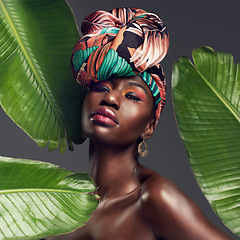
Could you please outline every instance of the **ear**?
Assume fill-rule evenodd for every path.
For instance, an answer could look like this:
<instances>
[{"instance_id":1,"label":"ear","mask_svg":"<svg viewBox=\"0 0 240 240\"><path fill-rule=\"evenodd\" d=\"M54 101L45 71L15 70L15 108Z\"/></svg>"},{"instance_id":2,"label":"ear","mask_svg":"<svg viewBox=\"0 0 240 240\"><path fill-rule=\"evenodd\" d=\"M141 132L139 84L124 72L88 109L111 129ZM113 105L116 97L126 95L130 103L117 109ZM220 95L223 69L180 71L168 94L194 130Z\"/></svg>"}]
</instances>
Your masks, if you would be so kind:
<instances>
[{"instance_id":1,"label":"ear","mask_svg":"<svg viewBox=\"0 0 240 240\"><path fill-rule=\"evenodd\" d=\"M152 137L154 129L154 124L155 120L153 119L150 121L149 122L146 127L143 133L142 134L142 138L144 135L145 139L150 139Z\"/></svg>"}]
</instances>

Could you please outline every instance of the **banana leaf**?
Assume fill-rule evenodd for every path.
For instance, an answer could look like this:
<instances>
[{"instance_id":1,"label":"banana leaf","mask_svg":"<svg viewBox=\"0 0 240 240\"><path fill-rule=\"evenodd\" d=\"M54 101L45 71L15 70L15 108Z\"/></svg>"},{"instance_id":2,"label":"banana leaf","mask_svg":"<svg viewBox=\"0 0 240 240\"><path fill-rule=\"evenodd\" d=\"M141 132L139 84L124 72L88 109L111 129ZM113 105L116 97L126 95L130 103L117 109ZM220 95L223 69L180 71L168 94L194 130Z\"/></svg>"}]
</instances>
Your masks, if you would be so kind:
<instances>
[{"instance_id":1,"label":"banana leaf","mask_svg":"<svg viewBox=\"0 0 240 240\"><path fill-rule=\"evenodd\" d=\"M0 157L0 167L1 171L0 178L0 240L14 239L39 238L70 232L77 228L82 226L90 217L92 211L96 208L98 201L95 195L87 193L96 191L95 184L87 173L78 173L74 174L67 170L60 168L53 164L37 161L22 159L15 159L4 157Z\"/></svg>"},{"instance_id":2,"label":"banana leaf","mask_svg":"<svg viewBox=\"0 0 240 240\"><path fill-rule=\"evenodd\" d=\"M79 35L73 15L66 1L62 0L43 0L39 1L27 0L0 0L0 104L5 111L17 125L21 127L40 147L44 147L48 145L49 150L55 150L58 146L61 153L66 150L66 137L69 149L73 149L73 143L82 143L84 139L81 133L81 105L85 92L74 80L71 70L71 53L74 45L79 38Z\"/></svg>"},{"instance_id":3,"label":"banana leaf","mask_svg":"<svg viewBox=\"0 0 240 240\"><path fill-rule=\"evenodd\" d=\"M180 134L185 148L194 174L203 192L216 213L234 234L240 235L240 70L240 65L235 63L232 55L224 53L216 52L210 47L202 47L192 51L192 54L195 67L190 60L185 57L180 57L174 66L172 77L172 90L175 112Z\"/></svg>"}]
</instances>

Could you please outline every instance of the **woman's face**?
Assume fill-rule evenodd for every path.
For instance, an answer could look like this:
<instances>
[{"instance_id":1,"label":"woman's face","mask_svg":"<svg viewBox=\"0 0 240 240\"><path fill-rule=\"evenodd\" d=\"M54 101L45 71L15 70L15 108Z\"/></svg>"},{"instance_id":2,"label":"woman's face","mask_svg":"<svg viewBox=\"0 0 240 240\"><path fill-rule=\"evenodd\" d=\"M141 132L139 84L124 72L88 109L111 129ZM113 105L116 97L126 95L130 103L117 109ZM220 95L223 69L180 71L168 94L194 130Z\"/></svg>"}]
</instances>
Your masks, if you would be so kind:
<instances>
[{"instance_id":1,"label":"woman's face","mask_svg":"<svg viewBox=\"0 0 240 240\"><path fill-rule=\"evenodd\" d=\"M135 77L116 78L109 80L100 81L92 84L86 97L83 104L82 123L82 127L85 134L88 137L93 141L103 141L109 144L120 145L125 145L135 143L137 139L141 136L144 131L149 124L153 123L154 119L153 114L153 98L151 92L140 76L133 76Z\"/></svg>"}]
</instances>

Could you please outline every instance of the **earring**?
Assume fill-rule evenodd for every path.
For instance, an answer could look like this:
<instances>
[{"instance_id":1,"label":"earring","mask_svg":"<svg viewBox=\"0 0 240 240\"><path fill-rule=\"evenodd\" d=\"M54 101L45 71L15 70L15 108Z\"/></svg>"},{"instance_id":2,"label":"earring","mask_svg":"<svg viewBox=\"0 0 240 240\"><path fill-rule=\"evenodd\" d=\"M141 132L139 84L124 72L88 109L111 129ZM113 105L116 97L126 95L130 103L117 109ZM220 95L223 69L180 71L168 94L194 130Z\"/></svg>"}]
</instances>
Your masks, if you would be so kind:
<instances>
[{"instance_id":1,"label":"earring","mask_svg":"<svg viewBox=\"0 0 240 240\"><path fill-rule=\"evenodd\" d=\"M146 157L148 154L148 149L147 145L144 140L145 140L145 137L143 137L143 141L139 143L138 148L138 152L141 157ZM146 150L142 151L142 147L144 145L145 149Z\"/></svg>"}]
</instances>

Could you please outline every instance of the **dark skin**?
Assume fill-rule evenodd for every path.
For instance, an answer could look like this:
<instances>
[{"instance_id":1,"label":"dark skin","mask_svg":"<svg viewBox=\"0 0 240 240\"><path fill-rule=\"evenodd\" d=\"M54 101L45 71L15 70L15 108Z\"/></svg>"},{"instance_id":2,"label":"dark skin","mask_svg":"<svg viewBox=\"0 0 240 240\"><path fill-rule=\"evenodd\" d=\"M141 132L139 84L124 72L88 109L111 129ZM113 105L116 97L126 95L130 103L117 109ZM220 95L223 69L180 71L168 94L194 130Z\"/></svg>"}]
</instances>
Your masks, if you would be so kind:
<instances>
[{"instance_id":1,"label":"dark skin","mask_svg":"<svg viewBox=\"0 0 240 240\"><path fill-rule=\"evenodd\" d=\"M90 220L81 228L69 234L55 237L49 239L94 240L155 240L159 239L180 240L204 240L208 239L221 240L231 239L207 220L197 205L183 193L179 189L174 183L155 172L139 164L138 159L137 146L140 138L150 139L154 131L153 99L150 90L139 76L126 78L117 78L93 84L84 102L82 124L86 136L90 138L90 173L99 188L96 193L100 196L100 201Z\"/></svg>"}]
</instances>

